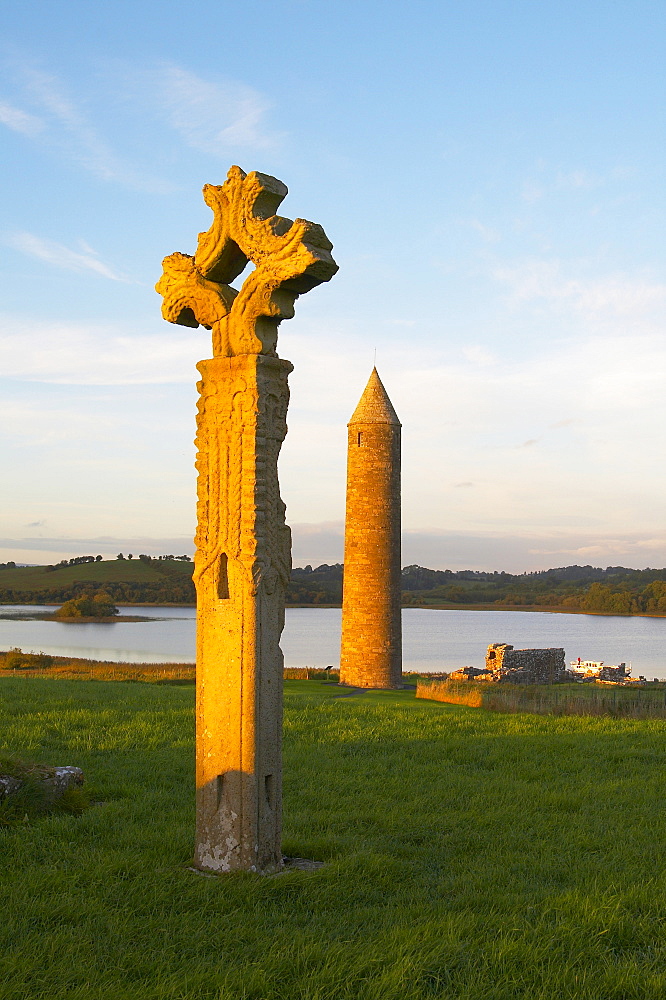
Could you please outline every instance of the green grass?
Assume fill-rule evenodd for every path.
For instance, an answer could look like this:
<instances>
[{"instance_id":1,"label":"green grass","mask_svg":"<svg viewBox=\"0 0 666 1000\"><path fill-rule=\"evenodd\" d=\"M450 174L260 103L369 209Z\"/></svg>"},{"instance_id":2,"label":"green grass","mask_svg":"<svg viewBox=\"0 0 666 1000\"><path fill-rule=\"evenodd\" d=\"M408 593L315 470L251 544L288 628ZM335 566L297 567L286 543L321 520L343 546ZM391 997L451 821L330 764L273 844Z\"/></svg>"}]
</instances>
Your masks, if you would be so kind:
<instances>
[{"instance_id":1,"label":"green grass","mask_svg":"<svg viewBox=\"0 0 666 1000\"><path fill-rule=\"evenodd\" d=\"M0 926L0 1000L429 1000L440 997L474 1000L623 1000L661 997L666 991L666 876L663 859L666 830L666 722L500 714L415 700L413 692L373 692L341 698L335 686L313 681L286 682L284 853L328 861L324 869L266 877L241 874L216 878L188 872L193 832L193 692L191 688L10 678L0 681L2 747L26 759L83 766L94 805L79 817L55 814L0 832L2 911Z\"/></svg>"},{"instance_id":2,"label":"green grass","mask_svg":"<svg viewBox=\"0 0 666 1000\"><path fill-rule=\"evenodd\" d=\"M45 566L21 567L0 570L0 589L8 588L17 591L40 591L63 586L77 582L97 583L101 586L112 582L129 583L165 583L164 566L157 561L148 563L138 559L126 560L103 560L98 563L85 563L73 566L59 567L52 571L47 571ZM192 563L169 560L166 567L170 575L190 577L193 569ZM158 571L157 566L162 566L163 572Z\"/></svg>"}]
</instances>

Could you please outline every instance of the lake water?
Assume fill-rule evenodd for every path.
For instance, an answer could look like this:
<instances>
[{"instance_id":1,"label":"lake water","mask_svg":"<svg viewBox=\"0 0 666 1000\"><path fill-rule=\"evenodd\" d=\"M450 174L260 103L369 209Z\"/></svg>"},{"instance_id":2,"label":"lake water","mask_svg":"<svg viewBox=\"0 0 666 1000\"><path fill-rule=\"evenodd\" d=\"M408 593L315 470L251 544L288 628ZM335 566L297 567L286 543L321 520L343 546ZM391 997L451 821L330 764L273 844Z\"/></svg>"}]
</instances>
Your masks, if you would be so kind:
<instances>
[{"instance_id":1,"label":"lake water","mask_svg":"<svg viewBox=\"0 0 666 1000\"><path fill-rule=\"evenodd\" d=\"M492 642L509 642L517 648L564 646L567 661L577 658L632 664L634 676L666 678L666 618L628 617L556 614L537 612L403 609L403 665L405 670L444 671L467 665L483 667L486 647ZM0 650L16 647L29 651L124 662L194 662L196 610L183 607L122 607L122 614L147 616L149 622L115 622L107 624L73 624L29 619L31 613L44 613L44 607L0 605L0 615L12 616L0 620ZM281 643L287 666L338 666L341 609L287 609L285 629Z\"/></svg>"}]
</instances>

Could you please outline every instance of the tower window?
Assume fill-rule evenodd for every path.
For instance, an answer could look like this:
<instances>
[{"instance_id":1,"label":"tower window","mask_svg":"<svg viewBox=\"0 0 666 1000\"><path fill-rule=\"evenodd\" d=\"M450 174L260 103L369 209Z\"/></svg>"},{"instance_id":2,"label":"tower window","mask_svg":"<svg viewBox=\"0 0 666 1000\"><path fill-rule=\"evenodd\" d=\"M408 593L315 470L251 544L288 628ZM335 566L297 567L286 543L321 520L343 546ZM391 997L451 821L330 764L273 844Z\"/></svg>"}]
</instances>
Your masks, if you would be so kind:
<instances>
[{"instance_id":1,"label":"tower window","mask_svg":"<svg viewBox=\"0 0 666 1000\"><path fill-rule=\"evenodd\" d=\"M363 443L363 437L362 432L358 432L357 437L357 447L361 447Z\"/></svg>"}]
</instances>

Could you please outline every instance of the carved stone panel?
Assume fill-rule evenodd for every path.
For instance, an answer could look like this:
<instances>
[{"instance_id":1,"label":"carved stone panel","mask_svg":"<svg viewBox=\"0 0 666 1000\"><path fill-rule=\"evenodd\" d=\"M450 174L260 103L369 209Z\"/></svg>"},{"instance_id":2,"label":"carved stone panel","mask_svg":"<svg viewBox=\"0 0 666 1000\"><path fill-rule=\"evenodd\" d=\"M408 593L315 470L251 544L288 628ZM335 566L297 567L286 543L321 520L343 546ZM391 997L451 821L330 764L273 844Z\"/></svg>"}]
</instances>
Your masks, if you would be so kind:
<instances>
[{"instance_id":1,"label":"carved stone panel","mask_svg":"<svg viewBox=\"0 0 666 1000\"><path fill-rule=\"evenodd\" d=\"M289 362L264 356L210 359L199 364L201 374L197 440L198 522L194 577L197 591L197 865L210 870L269 870L281 864L280 841L281 813L281 737L283 661L279 642L284 623L284 596L290 573L290 532L285 523L285 509L278 492L277 459L286 432Z\"/></svg>"}]
</instances>

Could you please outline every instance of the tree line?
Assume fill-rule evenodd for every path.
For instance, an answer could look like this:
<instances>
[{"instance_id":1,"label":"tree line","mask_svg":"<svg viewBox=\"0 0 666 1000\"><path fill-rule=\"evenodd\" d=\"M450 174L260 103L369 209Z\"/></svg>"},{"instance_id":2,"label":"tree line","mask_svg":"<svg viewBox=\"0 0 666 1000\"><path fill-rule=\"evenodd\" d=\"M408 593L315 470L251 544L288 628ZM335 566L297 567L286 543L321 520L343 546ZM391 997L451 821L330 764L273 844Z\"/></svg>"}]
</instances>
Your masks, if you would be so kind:
<instances>
[{"instance_id":1,"label":"tree line","mask_svg":"<svg viewBox=\"0 0 666 1000\"><path fill-rule=\"evenodd\" d=\"M618 614L666 614L666 580L655 580L640 590L635 591L619 589L600 583L593 583L585 593L578 595L572 595L564 599L563 603L565 607L581 611Z\"/></svg>"},{"instance_id":2,"label":"tree line","mask_svg":"<svg viewBox=\"0 0 666 1000\"><path fill-rule=\"evenodd\" d=\"M80 597L67 600L55 613L55 617L65 620L70 619L95 618L108 618L119 614L119 610L115 605L106 591L100 591L96 593L87 593Z\"/></svg>"},{"instance_id":3,"label":"tree line","mask_svg":"<svg viewBox=\"0 0 666 1000\"><path fill-rule=\"evenodd\" d=\"M186 577L182 581L166 579L158 582L129 582L103 581L104 589L115 603L128 604L195 604L195 590L191 579ZM0 587L0 603L9 604L57 604L91 594L99 584L94 581L78 581L38 590L23 590L4 587Z\"/></svg>"},{"instance_id":4,"label":"tree line","mask_svg":"<svg viewBox=\"0 0 666 1000\"><path fill-rule=\"evenodd\" d=\"M666 568L637 570L621 567L568 566L533 573L513 574L501 572L435 570L411 564L402 570L402 597L404 606L468 605L483 604L498 607L551 607L575 611L620 614L666 614ZM190 575L176 568L173 557L152 557L141 555L139 559L153 562L161 577L160 581L140 582L99 580L113 602L127 604L194 604L197 598ZM287 605L339 605L342 599L344 565L337 563L293 568L286 594ZM59 584L54 573L52 585L43 590L24 590L7 586L0 586L0 603L59 603L84 596L94 589L95 581L64 582ZM175 557L187 562L187 557ZM75 564L68 560L65 565Z\"/></svg>"},{"instance_id":5,"label":"tree line","mask_svg":"<svg viewBox=\"0 0 666 1000\"><path fill-rule=\"evenodd\" d=\"M53 572L61 568L92 563L98 563L104 560L101 554L95 555L86 555L73 557L62 560L55 564L49 564L44 567L45 571L49 572ZM175 561L192 562L191 556L186 555L175 556L173 555L166 555L152 556L145 554L139 554L138 559L145 563L168 561L171 560ZM130 553L126 556L121 552L115 558L121 561L134 559L134 555ZM5 564L0 564L0 569L16 567L15 561Z\"/></svg>"}]
</instances>

